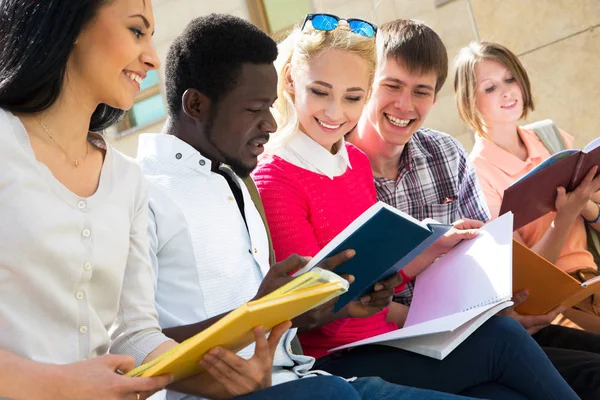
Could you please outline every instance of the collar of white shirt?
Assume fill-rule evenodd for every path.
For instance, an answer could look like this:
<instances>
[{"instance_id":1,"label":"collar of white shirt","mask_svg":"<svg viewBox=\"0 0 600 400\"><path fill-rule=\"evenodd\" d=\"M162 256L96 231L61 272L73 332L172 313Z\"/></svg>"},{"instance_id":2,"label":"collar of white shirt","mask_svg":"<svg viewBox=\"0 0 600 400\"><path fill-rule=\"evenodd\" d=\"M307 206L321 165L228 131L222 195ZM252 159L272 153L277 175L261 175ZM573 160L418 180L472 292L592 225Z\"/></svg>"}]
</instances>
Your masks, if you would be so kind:
<instances>
[{"instance_id":1,"label":"collar of white shirt","mask_svg":"<svg viewBox=\"0 0 600 400\"><path fill-rule=\"evenodd\" d=\"M298 131L290 140L286 145L276 150L273 154L297 166L326 176L332 179L345 173L348 168L352 168L348 155L344 139L340 139L336 144L338 150L336 154L332 154L303 132Z\"/></svg>"},{"instance_id":2,"label":"collar of white shirt","mask_svg":"<svg viewBox=\"0 0 600 400\"><path fill-rule=\"evenodd\" d=\"M165 134L149 134L140 134L138 148L137 159L148 157L180 163L190 168L207 175L211 173L211 161L187 143L173 135Z\"/></svg>"}]
</instances>

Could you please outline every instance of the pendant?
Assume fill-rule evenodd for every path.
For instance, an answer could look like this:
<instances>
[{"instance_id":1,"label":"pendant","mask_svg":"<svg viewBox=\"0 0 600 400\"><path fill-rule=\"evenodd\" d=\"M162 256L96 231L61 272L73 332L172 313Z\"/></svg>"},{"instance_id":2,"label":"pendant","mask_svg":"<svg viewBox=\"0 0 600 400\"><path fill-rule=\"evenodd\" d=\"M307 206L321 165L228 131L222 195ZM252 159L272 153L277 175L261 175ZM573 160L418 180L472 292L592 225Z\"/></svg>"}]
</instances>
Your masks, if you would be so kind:
<instances>
[{"instance_id":1,"label":"pendant","mask_svg":"<svg viewBox=\"0 0 600 400\"><path fill-rule=\"evenodd\" d=\"M79 166L79 160L74 160L73 163L76 168L80 167Z\"/></svg>"}]
</instances>

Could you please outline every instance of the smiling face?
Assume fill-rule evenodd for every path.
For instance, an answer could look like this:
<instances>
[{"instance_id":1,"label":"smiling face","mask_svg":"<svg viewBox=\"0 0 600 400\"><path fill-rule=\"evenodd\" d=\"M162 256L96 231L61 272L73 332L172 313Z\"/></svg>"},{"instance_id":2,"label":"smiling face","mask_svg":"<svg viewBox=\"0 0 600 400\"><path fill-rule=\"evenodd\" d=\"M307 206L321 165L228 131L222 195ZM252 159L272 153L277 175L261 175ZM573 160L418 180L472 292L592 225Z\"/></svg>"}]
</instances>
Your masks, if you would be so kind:
<instances>
[{"instance_id":1,"label":"smiling face","mask_svg":"<svg viewBox=\"0 0 600 400\"><path fill-rule=\"evenodd\" d=\"M159 61L151 39L154 29L154 21L151 0L114 0L98 10L97 14L81 31L68 62L66 83L74 87L84 87L93 102L106 104L112 107L127 110L134 105L134 97L140 90L140 84L148 71L159 67Z\"/></svg>"},{"instance_id":2,"label":"smiling face","mask_svg":"<svg viewBox=\"0 0 600 400\"><path fill-rule=\"evenodd\" d=\"M305 64L300 64L292 68L288 66L285 76L287 90L293 96L295 108L298 116L300 130L326 149L331 150L334 144L357 125L368 94L370 73L368 62L358 55L346 50L334 49L328 49L313 57Z\"/></svg>"},{"instance_id":3,"label":"smiling face","mask_svg":"<svg viewBox=\"0 0 600 400\"><path fill-rule=\"evenodd\" d=\"M516 124L523 114L523 96L521 87L509 69L499 62L491 60L483 60L478 62L475 69L476 81L476 88L475 92L476 104L483 123L489 127L495 124Z\"/></svg>"},{"instance_id":4,"label":"smiling face","mask_svg":"<svg viewBox=\"0 0 600 400\"><path fill-rule=\"evenodd\" d=\"M395 60L390 58L380 64L376 74L371 98L366 108L367 118L384 141L388 144L396 146L401 146L407 143L415 132L422 126L424 120L436 101L435 91L437 76L435 72L421 74L409 72L406 68Z\"/></svg>"},{"instance_id":5,"label":"smiling face","mask_svg":"<svg viewBox=\"0 0 600 400\"><path fill-rule=\"evenodd\" d=\"M277 74L273 64L253 64L247 63L242 66L233 89L228 93L216 104L212 119L208 125L206 135L210 144L216 151L209 149L203 149L203 154L219 154L218 160L231 166L235 173L242 177L246 176L257 166L257 158L264 150L264 145L268 142L270 133L276 131L277 125L271 112L271 108L277 97Z\"/></svg>"}]
</instances>

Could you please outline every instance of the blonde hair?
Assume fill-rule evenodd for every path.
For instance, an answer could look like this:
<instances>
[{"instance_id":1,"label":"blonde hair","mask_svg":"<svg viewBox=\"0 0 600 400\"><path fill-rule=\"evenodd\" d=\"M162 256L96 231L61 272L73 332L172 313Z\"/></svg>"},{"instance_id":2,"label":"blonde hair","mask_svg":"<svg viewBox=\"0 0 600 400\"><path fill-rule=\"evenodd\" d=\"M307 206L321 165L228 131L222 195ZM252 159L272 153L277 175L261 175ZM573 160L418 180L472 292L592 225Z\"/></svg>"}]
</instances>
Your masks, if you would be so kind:
<instances>
[{"instance_id":1,"label":"blonde hair","mask_svg":"<svg viewBox=\"0 0 600 400\"><path fill-rule=\"evenodd\" d=\"M485 125L477 108L476 99L476 67L479 62L486 60L496 61L507 68L521 88L523 99L523 113L520 118L525 118L529 111L534 111L534 103L531 91L530 81L526 71L516 55L500 44L489 42L474 42L463 48L455 59L455 71L454 88L457 106L460 117L466 123L481 137L486 137L484 130Z\"/></svg>"},{"instance_id":2,"label":"blonde hair","mask_svg":"<svg viewBox=\"0 0 600 400\"><path fill-rule=\"evenodd\" d=\"M297 28L284 40L278 46L278 56L274 64L278 74L278 98L274 105L275 110L274 115L278 125L277 131L271 135L269 142L265 147L268 153L287 144L297 131L299 126L298 116L295 108L293 95L287 92L285 74L286 66L290 65L292 69L297 68L302 63L306 64L310 59L329 49L338 49L351 52L359 56L368 62L370 74L369 79L369 93L373 82L377 62L375 40L371 38L364 37L354 33L344 24L331 31L323 31L317 30L308 25L303 30Z\"/></svg>"}]
</instances>

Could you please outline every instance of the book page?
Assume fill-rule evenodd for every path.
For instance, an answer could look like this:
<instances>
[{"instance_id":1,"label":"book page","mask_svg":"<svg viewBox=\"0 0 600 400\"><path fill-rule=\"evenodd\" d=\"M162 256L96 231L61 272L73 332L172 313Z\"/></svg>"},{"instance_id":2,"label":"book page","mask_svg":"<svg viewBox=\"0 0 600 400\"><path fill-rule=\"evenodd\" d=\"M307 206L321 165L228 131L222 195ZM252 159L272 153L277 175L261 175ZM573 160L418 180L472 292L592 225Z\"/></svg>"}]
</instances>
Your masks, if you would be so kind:
<instances>
[{"instance_id":1,"label":"book page","mask_svg":"<svg viewBox=\"0 0 600 400\"><path fill-rule=\"evenodd\" d=\"M597 138L596 138L586 145L582 151L586 153L588 153L597 148L600 147L600 137L599 137Z\"/></svg>"},{"instance_id":2,"label":"book page","mask_svg":"<svg viewBox=\"0 0 600 400\"><path fill-rule=\"evenodd\" d=\"M413 299L405 325L407 327L458 313L478 307L510 299L512 295L512 237L513 217L512 213L506 213L480 229L478 237L460 243L448 253L434 262L431 266L419 275L416 280Z\"/></svg>"},{"instance_id":3,"label":"book page","mask_svg":"<svg viewBox=\"0 0 600 400\"><path fill-rule=\"evenodd\" d=\"M526 174L513 183L513 184L520 181L525 179L534 174L544 169L573 154L578 152L578 150L568 149L569 150L564 150L554 154L545 160Z\"/></svg>"}]
</instances>

